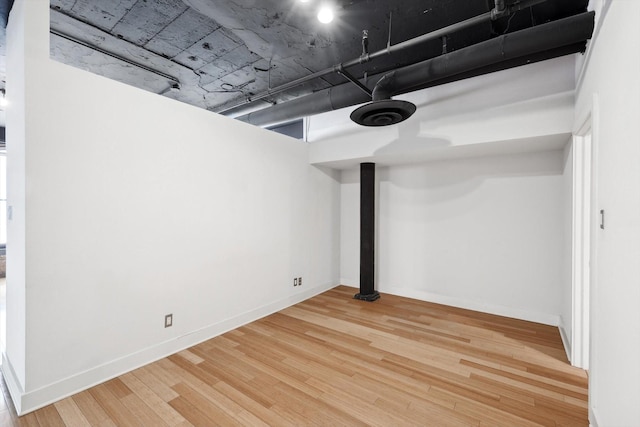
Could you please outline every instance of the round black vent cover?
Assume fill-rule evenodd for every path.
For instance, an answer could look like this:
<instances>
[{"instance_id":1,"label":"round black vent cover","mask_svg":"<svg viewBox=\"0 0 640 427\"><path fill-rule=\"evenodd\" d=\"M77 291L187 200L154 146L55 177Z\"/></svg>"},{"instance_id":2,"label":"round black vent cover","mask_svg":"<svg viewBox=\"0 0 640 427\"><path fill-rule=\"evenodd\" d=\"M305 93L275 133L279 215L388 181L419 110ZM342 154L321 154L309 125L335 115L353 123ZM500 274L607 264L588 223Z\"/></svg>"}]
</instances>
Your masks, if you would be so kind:
<instances>
[{"instance_id":1,"label":"round black vent cover","mask_svg":"<svg viewBox=\"0 0 640 427\"><path fill-rule=\"evenodd\" d=\"M363 126L386 126L399 123L407 119L416 112L416 106L410 102L398 100L379 100L363 105L352 112L350 116L351 120Z\"/></svg>"}]
</instances>

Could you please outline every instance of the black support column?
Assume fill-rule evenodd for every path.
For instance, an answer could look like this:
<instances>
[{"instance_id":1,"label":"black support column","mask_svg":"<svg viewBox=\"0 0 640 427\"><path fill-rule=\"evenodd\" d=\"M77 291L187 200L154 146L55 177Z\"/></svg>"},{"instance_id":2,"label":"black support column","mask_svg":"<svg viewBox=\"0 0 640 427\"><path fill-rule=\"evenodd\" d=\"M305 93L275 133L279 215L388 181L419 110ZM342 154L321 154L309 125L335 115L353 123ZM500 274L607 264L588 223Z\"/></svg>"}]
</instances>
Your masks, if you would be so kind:
<instances>
[{"instance_id":1,"label":"black support column","mask_svg":"<svg viewBox=\"0 0 640 427\"><path fill-rule=\"evenodd\" d=\"M374 274L375 266L375 163L361 163L361 186L360 199L361 203L360 212L360 292L353 297L365 301L376 301L380 296L375 289Z\"/></svg>"}]
</instances>

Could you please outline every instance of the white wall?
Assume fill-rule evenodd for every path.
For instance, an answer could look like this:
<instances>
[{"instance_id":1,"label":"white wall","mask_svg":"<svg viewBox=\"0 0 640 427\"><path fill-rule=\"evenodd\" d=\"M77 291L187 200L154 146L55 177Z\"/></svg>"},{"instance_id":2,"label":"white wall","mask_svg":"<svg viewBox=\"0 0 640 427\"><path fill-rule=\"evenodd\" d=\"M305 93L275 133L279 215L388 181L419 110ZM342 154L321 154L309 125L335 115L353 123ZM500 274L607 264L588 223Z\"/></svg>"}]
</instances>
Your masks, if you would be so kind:
<instances>
[{"instance_id":1,"label":"white wall","mask_svg":"<svg viewBox=\"0 0 640 427\"><path fill-rule=\"evenodd\" d=\"M25 241L25 196L26 192L24 174L26 153L24 144L20 143L26 139L26 120L25 116L26 100L26 76L24 52L31 47L25 35L32 30L31 24L11 19L7 25L7 75L6 96L9 103L5 110L7 123L6 135L7 161L7 199L8 213L12 212L7 219L7 257L6 326L7 331L5 352L3 356L2 370L10 388L12 378L16 379L16 393L22 393L26 379L26 336ZM15 2L11 15L18 16L24 13L25 2ZM13 363L7 362L8 357Z\"/></svg>"},{"instance_id":2,"label":"white wall","mask_svg":"<svg viewBox=\"0 0 640 427\"><path fill-rule=\"evenodd\" d=\"M396 294L556 325L561 309L564 224L563 219L563 152L551 151L425 163L420 165L382 167L377 170L380 177L377 247L377 290ZM358 286L359 255L358 251L359 179L358 170L347 170L342 174L342 195L341 276L343 283Z\"/></svg>"},{"instance_id":3,"label":"white wall","mask_svg":"<svg viewBox=\"0 0 640 427\"><path fill-rule=\"evenodd\" d=\"M8 327L10 334L3 366L18 411L24 412L301 300L338 284L339 271L340 187L337 174L308 165L308 145L51 61L48 48L48 0L17 1L12 16L11 33L25 36L28 49L10 52L25 63L24 109L9 117L10 204L14 206L14 218L9 223ZM174 327L163 329L164 314L173 313ZM292 278L304 276L304 287L294 289ZM24 246L26 265L23 275L18 261Z\"/></svg>"},{"instance_id":4,"label":"white wall","mask_svg":"<svg viewBox=\"0 0 640 427\"><path fill-rule=\"evenodd\" d=\"M638 122L640 114L640 28L637 23L640 18L640 3L635 0L614 0L601 10L607 14L600 17L601 26L592 45L585 71L577 87L575 125L576 132L591 116L596 164L595 186L597 190L597 200L592 213L594 219L599 220L598 209L606 209L606 230L595 229L594 241L597 254L595 261L595 279L591 293L590 405L592 424L596 426L640 426L640 303L640 182L640 142Z\"/></svg>"},{"instance_id":5,"label":"white wall","mask_svg":"<svg viewBox=\"0 0 640 427\"><path fill-rule=\"evenodd\" d=\"M342 169L341 260L341 282L356 286L359 282L359 204L359 177L357 165L365 160L379 165L380 185L377 255L378 290L382 291L557 325L563 309L563 292L570 290L571 279L566 277L564 240L571 230L565 222L564 186L562 150L571 136L574 112L575 56L569 56L477 77L400 96L418 105L416 114L400 125L379 129L362 129L349 120L350 108L315 116L309 120L310 162Z\"/></svg>"}]
</instances>

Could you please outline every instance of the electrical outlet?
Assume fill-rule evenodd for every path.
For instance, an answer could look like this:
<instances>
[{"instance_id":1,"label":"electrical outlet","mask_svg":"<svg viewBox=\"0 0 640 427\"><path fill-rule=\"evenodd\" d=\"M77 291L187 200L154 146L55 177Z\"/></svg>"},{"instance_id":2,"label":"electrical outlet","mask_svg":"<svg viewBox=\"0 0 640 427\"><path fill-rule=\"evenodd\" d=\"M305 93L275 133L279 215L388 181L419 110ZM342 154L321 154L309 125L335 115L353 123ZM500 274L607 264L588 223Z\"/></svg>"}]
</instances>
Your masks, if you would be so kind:
<instances>
[{"instance_id":1,"label":"electrical outlet","mask_svg":"<svg viewBox=\"0 0 640 427\"><path fill-rule=\"evenodd\" d=\"M299 277L298 280L298 286L302 286L302 277Z\"/></svg>"},{"instance_id":2,"label":"electrical outlet","mask_svg":"<svg viewBox=\"0 0 640 427\"><path fill-rule=\"evenodd\" d=\"M164 327L167 328L172 326L173 321L172 314L168 314L166 315L165 316Z\"/></svg>"},{"instance_id":3,"label":"electrical outlet","mask_svg":"<svg viewBox=\"0 0 640 427\"><path fill-rule=\"evenodd\" d=\"M298 279L296 278L294 278L293 283L294 287L297 287L298 285Z\"/></svg>"}]
</instances>

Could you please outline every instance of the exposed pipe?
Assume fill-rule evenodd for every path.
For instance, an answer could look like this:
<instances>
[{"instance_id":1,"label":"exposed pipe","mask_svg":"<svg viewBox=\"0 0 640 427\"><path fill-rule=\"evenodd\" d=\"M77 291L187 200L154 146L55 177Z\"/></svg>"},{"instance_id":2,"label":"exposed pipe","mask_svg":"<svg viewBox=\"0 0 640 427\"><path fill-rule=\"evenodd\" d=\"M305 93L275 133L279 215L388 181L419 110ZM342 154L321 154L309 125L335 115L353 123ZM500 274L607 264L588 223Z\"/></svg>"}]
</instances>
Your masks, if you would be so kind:
<instances>
[{"instance_id":1,"label":"exposed pipe","mask_svg":"<svg viewBox=\"0 0 640 427\"><path fill-rule=\"evenodd\" d=\"M368 30L363 30L362 39L362 53L361 57L364 58L368 56L369 54L369 47L368 34Z\"/></svg>"},{"instance_id":2,"label":"exposed pipe","mask_svg":"<svg viewBox=\"0 0 640 427\"><path fill-rule=\"evenodd\" d=\"M386 74L378 81L373 90L373 99L388 99L395 95L406 92L410 89L424 83L425 77L436 76L444 76L464 72L494 63L528 54L557 48L590 38L593 28L593 11L585 13L502 36L456 52L436 58L425 68L426 62L410 65Z\"/></svg>"},{"instance_id":3,"label":"exposed pipe","mask_svg":"<svg viewBox=\"0 0 640 427\"><path fill-rule=\"evenodd\" d=\"M549 51L557 56L583 51L585 47L584 42L591 37L594 26L594 11L580 14L504 35L443 55L387 73L375 76L370 80L379 82L367 84L380 99L424 88L525 64L539 59L542 52ZM340 85L242 116L237 119L259 126L270 125L363 103L372 100L365 93L350 83Z\"/></svg>"},{"instance_id":4,"label":"exposed pipe","mask_svg":"<svg viewBox=\"0 0 640 427\"><path fill-rule=\"evenodd\" d=\"M492 19L497 19L495 18L503 16L507 13L506 11L505 0L495 0L495 6L492 12Z\"/></svg>"},{"instance_id":5,"label":"exposed pipe","mask_svg":"<svg viewBox=\"0 0 640 427\"><path fill-rule=\"evenodd\" d=\"M359 88L365 93L369 96L372 97L372 92L366 85L362 83L357 79L345 70L343 69L338 69L337 72Z\"/></svg>"},{"instance_id":6,"label":"exposed pipe","mask_svg":"<svg viewBox=\"0 0 640 427\"><path fill-rule=\"evenodd\" d=\"M180 87L180 82L177 78L165 73L129 59L108 51L99 47L83 41L54 29L52 27L49 32L54 35L103 54L136 67L152 73L164 78L172 82L171 88L176 87L174 86Z\"/></svg>"},{"instance_id":7,"label":"exposed pipe","mask_svg":"<svg viewBox=\"0 0 640 427\"><path fill-rule=\"evenodd\" d=\"M390 99L393 95L392 91L395 90L395 79L396 69L386 74L379 79L374 88L372 92L372 100L375 101Z\"/></svg>"},{"instance_id":8,"label":"exposed pipe","mask_svg":"<svg viewBox=\"0 0 640 427\"><path fill-rule=\"evenodd\" d=\"M337 65L311 74L290 82L247 98L247 99L234 106L219 112L223 114L235 108L288 90L315 79L320 78L333 73L338 69L345 69L360 64L364 63L385 55L389 55L420 44L442 36L444 34L449 34L485 21L491 18L491 11L480 15L423 35L397 44L386 48Z\"/></svg>"},{"instance_id":9,"label":"exposed pipe","mask_svg":"<svg viewBox=\"0 0 640 427\"><path fill-rule=\"evenodd\" d=\"M405 41L392 45L388 44L386 48L353 59L319 71L274 88L272 88L247 98L230 107L226 107L221 110L213 110L221 114L226 114L230 113L235 109L242 106L288 90L301 85L312 80L361 64L385 55L390 55L401 51L450 34L463 29L469 27L482 23L489 20L494 20L506 15L522 9L528 7L545 2L546 0L522 0L506 8L503 0L495 0L496 8L487 12ZM498 9L499 4L501 4L502 9Z\"/></svg>"}]
</instances>

